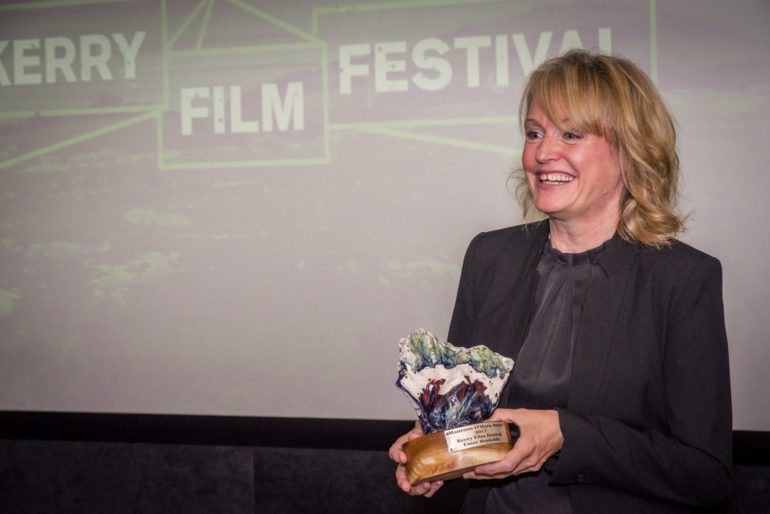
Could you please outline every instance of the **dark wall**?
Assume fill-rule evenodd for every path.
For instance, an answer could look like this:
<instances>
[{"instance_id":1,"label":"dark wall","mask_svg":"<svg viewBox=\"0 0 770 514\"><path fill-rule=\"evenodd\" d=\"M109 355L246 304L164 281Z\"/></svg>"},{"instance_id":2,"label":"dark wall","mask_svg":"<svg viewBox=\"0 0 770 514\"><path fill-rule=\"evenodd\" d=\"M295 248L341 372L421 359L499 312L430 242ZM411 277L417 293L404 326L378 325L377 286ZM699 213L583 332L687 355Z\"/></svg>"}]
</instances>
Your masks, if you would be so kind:
<instances>
[{"instance_id":1,"label":"dark wall","mask_svg":"<svg viewBox=\"0 0 770 514\"><path fill-rule=\"evenodd\" d=\"M0 512L5 514L38 513L136 513L235 514L274 513L453 513L447 493L432 501L410 497L398 491L392 479L393 467L384 451L333 450L121 443L1 440L0 445Z\"/></svg>"},{"instance_id":2,"label":"dark wall","mask_svg":"<svg viewBox=\"0 0 770 514\"><path fill-rule=\"evenodd\" d=\"M0 413L0 513L231 513L236 514L273 513L396 513L419 514L457 512L464 482L453 481L433 499L413 498L398 491L393 480L394 467L386 455L387 445L410 423L342 420L303 420L289 419L90 415L64 414ZM770 464L767 460L769 434L737 432L736 437L736 458L734 494L725 505L711 513L756 513L770 510Z\"/></svg>"}]
</instances>

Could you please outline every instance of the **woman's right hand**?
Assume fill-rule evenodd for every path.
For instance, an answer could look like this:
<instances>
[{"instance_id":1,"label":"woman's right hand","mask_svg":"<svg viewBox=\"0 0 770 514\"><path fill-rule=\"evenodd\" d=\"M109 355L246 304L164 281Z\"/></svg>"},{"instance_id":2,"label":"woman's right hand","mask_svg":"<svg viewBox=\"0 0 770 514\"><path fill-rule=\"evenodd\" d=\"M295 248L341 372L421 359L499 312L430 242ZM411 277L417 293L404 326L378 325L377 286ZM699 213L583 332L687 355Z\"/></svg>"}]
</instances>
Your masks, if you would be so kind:
<instances>
[{"instance_id":1,"label":"woman's right hand","mask_svg":"<svg viewBox=\"0 0 770 514\"><path fill-rule=\"evenodd\" d=\"M414 486L408 481L406 468L407 456L403 449L403 447L406 442L421 436L425 434L417 421L414 428L405 434L399 437L389 449L389 456L393 461L397 463L396 474L396 480L399 487L405 492L411 495L430 497L443 485L443 481L425 482L418 485Z\"/></svg>"}]
</instances>

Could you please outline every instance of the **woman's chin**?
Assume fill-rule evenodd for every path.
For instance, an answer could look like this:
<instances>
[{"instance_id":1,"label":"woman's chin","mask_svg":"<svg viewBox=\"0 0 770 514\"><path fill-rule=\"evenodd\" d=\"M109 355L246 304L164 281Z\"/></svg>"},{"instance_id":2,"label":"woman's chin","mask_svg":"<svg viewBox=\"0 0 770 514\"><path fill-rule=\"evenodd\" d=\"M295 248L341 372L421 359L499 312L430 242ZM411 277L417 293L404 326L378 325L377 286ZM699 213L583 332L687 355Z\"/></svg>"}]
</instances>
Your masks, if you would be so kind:
<instances>
[{"instance_id":1,"label":"woman's chin","mask_svg":"<svg viewBox=\"0 0 770 514\"><path fill-rule=\"evenodd\" d=\"M549 217L563 210L564 206L562 205L558 205L552 202L535 202L534 204L535 208Z\"/></svg>"}]
</instances>

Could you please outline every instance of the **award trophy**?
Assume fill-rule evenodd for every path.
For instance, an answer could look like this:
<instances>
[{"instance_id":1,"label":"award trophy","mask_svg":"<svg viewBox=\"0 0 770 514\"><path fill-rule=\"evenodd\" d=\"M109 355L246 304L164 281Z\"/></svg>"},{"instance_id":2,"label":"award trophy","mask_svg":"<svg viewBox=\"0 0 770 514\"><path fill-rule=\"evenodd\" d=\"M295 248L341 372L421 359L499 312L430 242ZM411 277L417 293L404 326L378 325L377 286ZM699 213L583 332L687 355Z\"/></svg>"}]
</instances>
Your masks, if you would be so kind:
<instances>
[{"instance_id":1,"label":"award trophy","mask_svg":"<svg viewBox=\"0 0 770 514\"><path fill-rule=\"evenodd\" d=\"M408 457L406 466L408 479L413 485L428 481L456 478L476 466L502 459L513 446L508 424L501 422L484 422L492 413L498 404L502 390L513 367L513 360L502 356L483 346L459 348L440 340L424 329L419 329L400 341L399 376L396 385L408 395L412 402L425 435L406 442L403 448Z\"/></svg>"}]
</instances>

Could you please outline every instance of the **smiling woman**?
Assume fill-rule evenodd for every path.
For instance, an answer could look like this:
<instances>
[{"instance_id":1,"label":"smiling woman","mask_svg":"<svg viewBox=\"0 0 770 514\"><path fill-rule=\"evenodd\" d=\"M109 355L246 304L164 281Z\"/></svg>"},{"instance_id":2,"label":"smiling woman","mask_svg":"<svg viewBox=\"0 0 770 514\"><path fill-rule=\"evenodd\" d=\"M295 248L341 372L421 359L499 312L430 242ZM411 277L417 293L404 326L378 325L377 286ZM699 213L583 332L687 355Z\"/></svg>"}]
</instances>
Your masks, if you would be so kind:
<instances>
[{"instance_id":1,"label":"smiling woman","mask_svg":"<svg viewBox=\"0 0 770 514\"><path fill-rule=\"evenodd\" d=\"M573 50L542 65L532 73L520 104L526 139L522 157L524 208L535 208L547 216L545 221L478 234L471 243L465 258L448 340L458 346L484 345L516 361L510 379L490 420L516 424L519 437L511 450L498 462L480 465L463 475L470 482L463 513L580 513L689 512L690 507L718 503L726 496L730 482L731 443L730 386L719 261L675 239L683 223L675 213L678 169L673 122L649 78L626 59ZM444 484L440 481L411 485L405 470L404 443L422 434L418 427L398 439L390 449L399 486L409 494L432 495Z\"/></svg>"},{"instance_id":2,"label":"smiling woman","mask_svg":"<svg viewBox=\"0 0 770 514\"><path fill-rule=\"evenodd\" d=\"M526 215L533 207L549 214L535 203L536 192L529 176L536 169L549 167L539 163L538 157L552 159L555 155L533 152L536 147L542 152L552 149L546 144L531 145L546 135L543 129L548 128L572 148L577 147L584 151L568 151L569 156L588 155L597 150L595 165L610 168L608 182L614 181L614 175L619 172L623 181L617 232L625 241L657 246L669 244L683 228L683 219L675 212L679 183L679 160L676 151L676 132L673 120L656 88L642 70L632 62L622 58L590 54L583 51L571 51L561 58L546 62L532 74L523 93L520 108L526 134L523 167L525 172L519 192ZM591 144L591 150L583 142L586 138ZM603 141L610 149L596 141Z\"/></svg>"}]
</instances>

